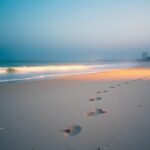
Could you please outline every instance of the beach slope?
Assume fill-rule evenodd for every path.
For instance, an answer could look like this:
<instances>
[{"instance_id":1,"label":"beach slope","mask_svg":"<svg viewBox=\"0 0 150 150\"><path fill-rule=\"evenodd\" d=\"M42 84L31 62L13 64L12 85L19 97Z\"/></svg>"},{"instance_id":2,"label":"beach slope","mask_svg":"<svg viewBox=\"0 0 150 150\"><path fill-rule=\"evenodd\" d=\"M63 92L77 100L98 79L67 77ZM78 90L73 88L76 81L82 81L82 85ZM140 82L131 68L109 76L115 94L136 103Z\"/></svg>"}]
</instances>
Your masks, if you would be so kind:
<instances>
[{"instance_id":1,"label":"beach slope","mask_svg":"<svg viewBox=\"0 0 150 150\"><path fill-rule=\"evenodd\" d=\"M149 118L150 110L150 68L132 68L130 69L117 70L100 73L81 75L72 75L55 79L36 81L24 82L2 83L0 85L0 149L3 150L81 150L96 150L100 149L105 150L146 150L150 149L150 145L149 141L150 137L150 122ZM75 125L80 128L80 132L74 136L65 136L63 132L64 131L70 132L66 128Z\"/></svg>"}]
</instances>

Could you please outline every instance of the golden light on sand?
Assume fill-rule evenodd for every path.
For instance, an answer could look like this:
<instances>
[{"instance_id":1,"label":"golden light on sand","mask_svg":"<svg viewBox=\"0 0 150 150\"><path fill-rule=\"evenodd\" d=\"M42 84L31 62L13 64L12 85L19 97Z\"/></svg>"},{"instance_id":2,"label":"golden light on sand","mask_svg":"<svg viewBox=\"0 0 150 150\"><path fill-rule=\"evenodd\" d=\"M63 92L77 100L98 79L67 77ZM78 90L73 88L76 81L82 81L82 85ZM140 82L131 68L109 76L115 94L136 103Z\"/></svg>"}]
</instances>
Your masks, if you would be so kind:
<instances>
[{"instance_id":1,"label":"golden light on sand","mask_svg":"<svg viewBox=\"0 0 150 150\"><path fill-rule=\"evenodd\" d=\"M149 76L149 80L150 78L150 69L148 68L131 68L131 69L115 70L106 72L96 73L89 74L83 75L73 75L66 77L62 77L66 79L82 80L119 80L134 79L138 78L147 77Z\"/></svg>"}]
</instances>

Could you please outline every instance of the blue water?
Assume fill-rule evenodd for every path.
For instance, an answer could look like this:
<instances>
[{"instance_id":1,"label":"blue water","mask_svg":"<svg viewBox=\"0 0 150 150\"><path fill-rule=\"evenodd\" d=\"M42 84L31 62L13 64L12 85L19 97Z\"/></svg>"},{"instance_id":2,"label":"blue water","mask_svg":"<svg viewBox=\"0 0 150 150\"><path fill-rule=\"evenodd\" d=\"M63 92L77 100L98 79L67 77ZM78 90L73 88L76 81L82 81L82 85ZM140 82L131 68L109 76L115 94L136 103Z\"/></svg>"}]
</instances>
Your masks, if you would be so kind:
<instances>
[{"instance_id":1,"label":"blue water","mask_svg":"<svg viewBox=\"0 0 150 150\"><path fill-rule=\"evenodd\" d=\"M59 62L41 61L1 61L0 64L0 82L7 82L18 81L35 80L51 78L56 78L62 76L77 74L85 74L89 73L102 72L111 70L116 69L120 69L133 67L137 65L136 62L124 62L114 61L94 62L88 63L84 62L80 63L70 62L65 63ZM16 70L10 74L7 70L8 68L12 68Z\"/></svg>"}]
</instances>

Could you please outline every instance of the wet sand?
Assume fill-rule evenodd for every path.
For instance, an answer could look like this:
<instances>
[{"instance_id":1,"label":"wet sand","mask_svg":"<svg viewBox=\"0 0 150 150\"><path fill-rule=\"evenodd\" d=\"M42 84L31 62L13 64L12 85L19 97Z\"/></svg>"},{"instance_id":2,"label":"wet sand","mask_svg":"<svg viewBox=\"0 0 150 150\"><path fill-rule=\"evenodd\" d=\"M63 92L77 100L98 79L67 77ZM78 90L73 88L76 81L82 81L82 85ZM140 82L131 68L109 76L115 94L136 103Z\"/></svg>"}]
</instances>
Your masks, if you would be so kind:
<instances>
[{"instance_id":1,"label":"wet sand","mask_svg":"<svg viewBox=\"0 0 150 150\"><path fill-rule=\"evenodd\" d=\"M117 70L108 72L83 75L75 75L64 77L57 79L45 80L37 81L0 84L0 149L3 150L78 150L95 150L99 149L104 150L145 150L150 149L150 145L149 141L150 137L150 122L149 118L150 110L150 68L133 68L131 69ZM74 136L70 136L66 137L62 131L63 130L72 125L79 125L82 129L79 133ZM106 110L105 114L95 115L88 117L84 115L92 109L99 109ZM89 101L92 97L95 100ZM102 99L97 100L98 96Z\"/></svg>"}]
</instances>

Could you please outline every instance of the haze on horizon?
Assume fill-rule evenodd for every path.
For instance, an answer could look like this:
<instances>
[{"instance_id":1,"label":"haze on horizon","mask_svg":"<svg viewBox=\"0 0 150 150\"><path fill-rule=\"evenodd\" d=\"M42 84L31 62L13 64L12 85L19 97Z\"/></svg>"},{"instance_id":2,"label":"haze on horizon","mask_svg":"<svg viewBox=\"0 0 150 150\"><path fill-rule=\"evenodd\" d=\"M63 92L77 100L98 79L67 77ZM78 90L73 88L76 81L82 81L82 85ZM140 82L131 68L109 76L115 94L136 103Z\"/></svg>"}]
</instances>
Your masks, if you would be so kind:
<instances>
[{"instance_id":1,"label":"haze on horizon","mask_svg":"<svg viewBox=\"0 0 150 150\"><path fill-rule=\"evenodd\" d=\"M128 0L124 1L116 0L106 0L104 1L98 0L29 0L0 0L0 60L28 59L41 60L83 60L106 59L131 59L140 57L141 52L145 51L150 52L150 0Z\"/></svg>"}]
</instances>

